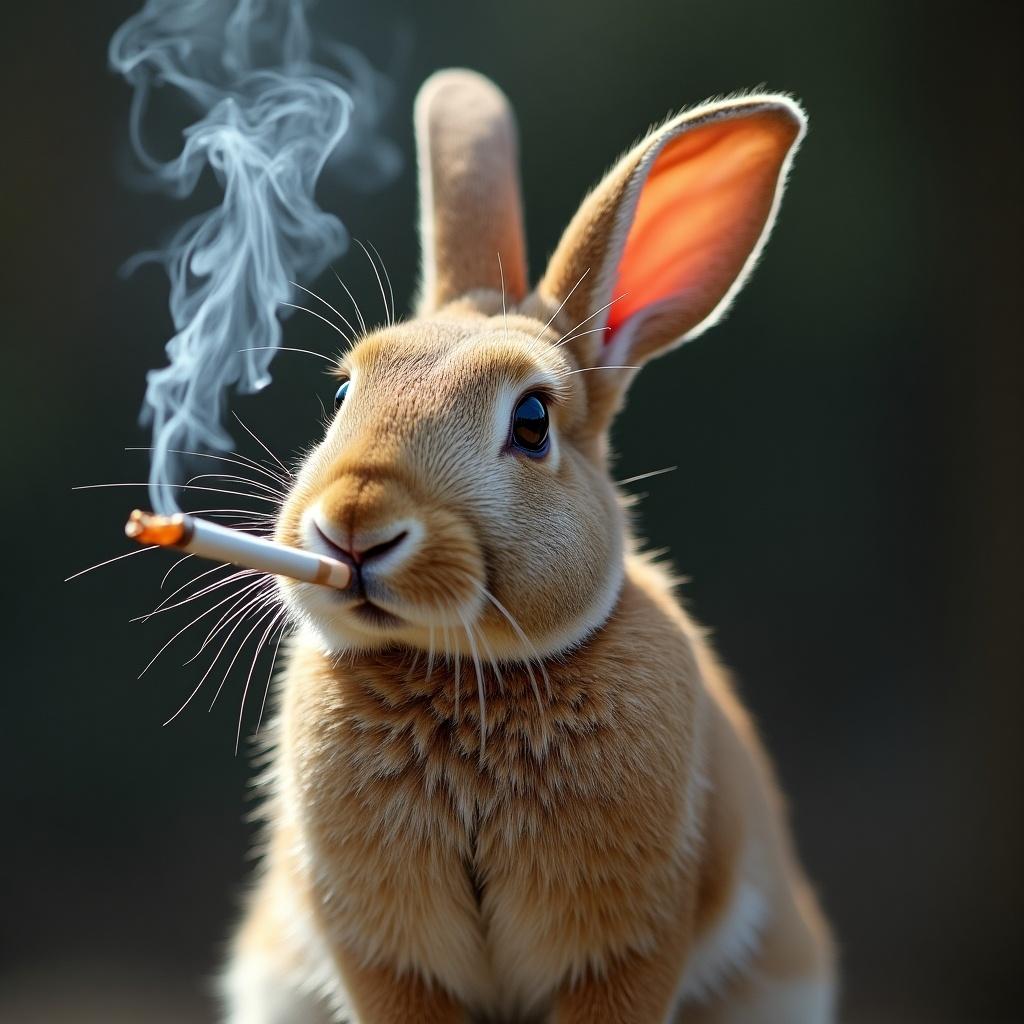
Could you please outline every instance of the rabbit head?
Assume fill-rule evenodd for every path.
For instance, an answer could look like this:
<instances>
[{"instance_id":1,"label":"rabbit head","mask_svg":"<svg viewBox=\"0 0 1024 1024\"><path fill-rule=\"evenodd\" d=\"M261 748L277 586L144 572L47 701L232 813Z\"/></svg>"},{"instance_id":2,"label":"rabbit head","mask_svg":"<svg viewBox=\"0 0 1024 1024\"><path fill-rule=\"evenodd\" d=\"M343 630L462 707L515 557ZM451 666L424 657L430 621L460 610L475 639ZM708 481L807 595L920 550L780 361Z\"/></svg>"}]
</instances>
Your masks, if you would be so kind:
<instances>
[{"instance_id":1,"label":"rabbit head","mask_svg":"<svg viewBox=\"0 0 1024 1024\"><path fill-rule=\"evenodd\" d=\"M339 360L337 411L323 439L305 460L279 519L277 539L346 560L355 567L356 585L345 593L286 580L281 583L288 606L331 650L372 649L397 644L428 650L443 647L475 658L524 659L566 650L586 638L612 611L623 579L627 532L622 503L608 472L607 430L633 376L645 361L700 333L720 318L755 263L774 220L791 158L805 128L802 110L784 95L752 95L713 103L673 118L625 154L588 197L572 220L535 289L528 284L513 118L508 103L492 83L471 71L446 71L433 76L421 89L415 115L421 194L422 289L415 318L368 332Z\"/></svg>"}]
</instances>

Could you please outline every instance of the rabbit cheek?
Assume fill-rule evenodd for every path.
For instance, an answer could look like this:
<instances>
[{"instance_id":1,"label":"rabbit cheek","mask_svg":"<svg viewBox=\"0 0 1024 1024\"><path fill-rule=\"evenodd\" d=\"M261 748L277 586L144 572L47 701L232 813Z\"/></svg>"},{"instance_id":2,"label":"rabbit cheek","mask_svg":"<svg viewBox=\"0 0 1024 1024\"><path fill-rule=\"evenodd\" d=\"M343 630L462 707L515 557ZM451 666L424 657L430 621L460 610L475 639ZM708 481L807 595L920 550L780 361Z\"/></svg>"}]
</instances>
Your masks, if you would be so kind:
<instances>
[{"instance_id":1,"label":"rabbit cheek","mask_svg":"<svg viewBox=\"0 0 1024 1024\"><path fill-rule=\"evenodd\" d=\"M488 559L493 594L530 640L537 653L552 653L573 646L605 621L616 600L623 578L620 511L603 479L594 479L567 445L562 447L564 470L556 481L542 476L522 481L516 498L517 514L489 522ZM491 634L503 634L509 648L519 648L516 631L503 612L493 608L488 614ZM506 644L497 640L496 646L505 650Z\"/></svg>"}]
</instances>

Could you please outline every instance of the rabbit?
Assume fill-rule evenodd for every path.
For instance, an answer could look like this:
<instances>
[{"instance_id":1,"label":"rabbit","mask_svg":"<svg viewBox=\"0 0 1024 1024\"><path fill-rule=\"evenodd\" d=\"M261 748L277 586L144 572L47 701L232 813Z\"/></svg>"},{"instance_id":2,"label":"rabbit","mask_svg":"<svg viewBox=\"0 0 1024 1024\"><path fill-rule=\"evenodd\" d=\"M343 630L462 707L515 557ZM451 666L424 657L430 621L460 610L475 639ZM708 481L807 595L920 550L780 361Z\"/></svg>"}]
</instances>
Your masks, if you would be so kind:
<instances>
[{"instance_id":1,"label":"rabbit","mask_svg":"<svg viewBox=\"0 0 1024 1024\"><path fill-rule=\"evenodd\" d=\"M277 540L346 561L356 580L347 592L283 579L279 590L293 622L263 785L263 857L221 980L226 1020L235 1024L342 1021L376 1024L536 1021L557 1024L696 1022L818 1024L833 1020L837 971L830 930L796 857L777 783L757 734L703 633L676 600L672 575L637 548L626 498L610 477L609 428L639 367L715 324L750 273L770 231L806 117L787 95L751 94L713 102L667 120L626 153L580 205L535 288L528 282L513 114L503 93L479 73L457 69L438 72L423 84L414 106L421 208L422 281L415 318L370 330L338 359L336 410L323 438L299 467L276 524Z\"/></svg>"}]
</instances>

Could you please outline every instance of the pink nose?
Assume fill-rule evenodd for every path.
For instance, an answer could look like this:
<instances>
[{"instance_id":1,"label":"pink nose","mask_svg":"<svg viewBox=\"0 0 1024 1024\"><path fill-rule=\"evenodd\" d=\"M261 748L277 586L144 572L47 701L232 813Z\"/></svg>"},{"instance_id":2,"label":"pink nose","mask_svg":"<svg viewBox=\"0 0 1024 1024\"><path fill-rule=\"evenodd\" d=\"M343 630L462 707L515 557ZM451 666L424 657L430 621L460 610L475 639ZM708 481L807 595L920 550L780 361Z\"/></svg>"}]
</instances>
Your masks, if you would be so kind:
<instances>
[{"instance_id":1,"label":"pink nose","mask_svg":"<svg viewBox=\"0 0 1024 1024\"><path fill-rule=\"evenodd\" d=\"M388 525L371 531L357 531L353 534L345 530L318 511L314 517L314 524L324 540L338 551L344 560L357 565L361 565L381 558L401 548L409 539L409 530L405 525L399 524Z\"/></svg>"}]
</instances>

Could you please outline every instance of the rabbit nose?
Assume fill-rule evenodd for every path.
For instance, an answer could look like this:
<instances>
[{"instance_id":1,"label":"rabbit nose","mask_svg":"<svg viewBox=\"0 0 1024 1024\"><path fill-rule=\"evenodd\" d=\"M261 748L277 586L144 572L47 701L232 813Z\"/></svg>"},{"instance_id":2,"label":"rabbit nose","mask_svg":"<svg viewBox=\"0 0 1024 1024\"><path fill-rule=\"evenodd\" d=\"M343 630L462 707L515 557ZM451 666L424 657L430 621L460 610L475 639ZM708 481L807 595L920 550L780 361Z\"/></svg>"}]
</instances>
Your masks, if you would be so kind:
<instances>
[{"instance_id":1,"label":"rabbit nose","mask_svg":"<svg viewBox=\"0 0 1024 1024\"><path fill-rule=\"evenodd\" d=\"M369 531L358 530L350 534L325 516L319 509L314 517L314 524L324 539L342 555L344 560L358 566L377 560L395 551L408 541L410 534L407 524L393 524Z\"/></svg>"}]
</instances>

